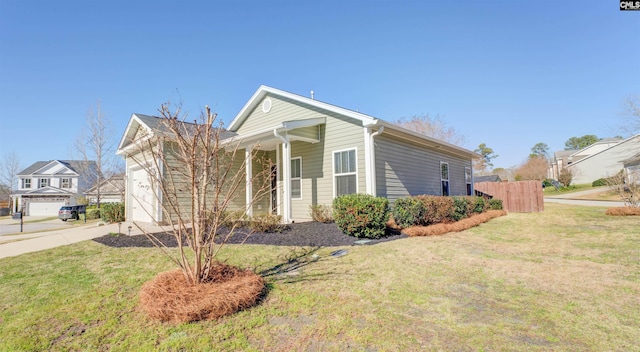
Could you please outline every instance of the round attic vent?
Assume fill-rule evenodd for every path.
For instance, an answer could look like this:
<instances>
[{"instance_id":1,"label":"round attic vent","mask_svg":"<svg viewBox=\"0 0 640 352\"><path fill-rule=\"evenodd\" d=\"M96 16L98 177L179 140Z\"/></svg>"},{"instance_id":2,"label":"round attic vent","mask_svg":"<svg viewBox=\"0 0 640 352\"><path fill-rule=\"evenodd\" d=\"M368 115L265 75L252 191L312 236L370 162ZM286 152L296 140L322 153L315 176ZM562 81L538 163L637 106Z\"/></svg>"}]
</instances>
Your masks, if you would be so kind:
<instances>
[{"instance_id":1,"label":"round attic vent","mask_svg":"<svg viewBox=\"0 0 640 352\"><path fill-rule=\"evenodd\" d=\"M262 104L262 110L264 113L268 113L271 109L272 107L272 103L270 99L268 98L264 100Z\"/></svg>"}]
</instances>

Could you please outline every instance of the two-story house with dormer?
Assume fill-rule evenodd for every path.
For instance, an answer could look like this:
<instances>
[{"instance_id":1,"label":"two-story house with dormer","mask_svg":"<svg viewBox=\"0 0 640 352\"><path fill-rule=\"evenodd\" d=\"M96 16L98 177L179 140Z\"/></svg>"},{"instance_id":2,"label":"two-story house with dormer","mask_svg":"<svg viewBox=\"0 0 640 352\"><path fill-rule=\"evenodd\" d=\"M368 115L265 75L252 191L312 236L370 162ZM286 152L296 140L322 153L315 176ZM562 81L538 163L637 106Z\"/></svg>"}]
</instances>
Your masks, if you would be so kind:
<instances>
[{"instance_id":1,"label":"two-story house with dormer","mask_svg":"<svg viewBox=\"0 0 640 352\"><path fill-rule=\"evenodd\" d=\"M23 212L23 216L56 216L61 206L68 205L75 205L86 190L92 186L94 182L97 168L96 161L52 160L50 161L38 161L17 174L19 182L18 189L12 196L12 208L14 212Z\"/></svg>"}]
</instances>

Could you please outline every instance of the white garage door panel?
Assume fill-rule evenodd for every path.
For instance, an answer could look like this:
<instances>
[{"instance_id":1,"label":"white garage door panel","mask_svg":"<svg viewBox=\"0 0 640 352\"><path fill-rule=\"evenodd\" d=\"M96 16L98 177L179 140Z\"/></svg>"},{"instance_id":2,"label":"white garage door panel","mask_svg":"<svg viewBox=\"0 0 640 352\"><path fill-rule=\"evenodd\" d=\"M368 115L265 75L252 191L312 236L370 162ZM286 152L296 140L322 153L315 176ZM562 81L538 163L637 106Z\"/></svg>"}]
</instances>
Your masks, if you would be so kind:
<instances>
[{"instance_id":1,"label":"white garage door panel","mask_svg":"<svg viewBox=\"0 0 640 352\"><path fill-rule=\"evenodd\" d=\"M29 209L28 216L57 216L60 208L65 205L64 201L60 202L29 202Z\"/></svg>"},{"instance_id":2,"label":"white garage door panel","mask_svg":"<svg viewBox=\"0 0 640 352\"><path fill-rule=\"evenodd\" d=\"M152 223L154 218L154 210L155 198L149 179L145 170L136 170L132 172L132 186L131 195L133 199L131 200L132 208L132 220L139 222Z\"/></svg>"}]
</instances>

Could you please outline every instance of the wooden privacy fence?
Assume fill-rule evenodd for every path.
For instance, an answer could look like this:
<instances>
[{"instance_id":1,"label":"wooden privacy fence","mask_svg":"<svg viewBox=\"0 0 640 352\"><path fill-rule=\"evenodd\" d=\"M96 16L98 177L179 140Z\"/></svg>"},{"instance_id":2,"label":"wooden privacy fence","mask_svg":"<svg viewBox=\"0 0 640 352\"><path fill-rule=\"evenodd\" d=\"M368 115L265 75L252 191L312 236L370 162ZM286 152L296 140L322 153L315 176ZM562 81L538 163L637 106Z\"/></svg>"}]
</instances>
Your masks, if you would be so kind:
<instances>
[{"instance_id":1,"label":"wooden privacy fence","mask_svg":"<svg viewBox=\"0 0 640 352\"><path fill-rule=\"evenodd\" d=\"M544 199L541 181L519 181L515 182L482 182L474 184L474 189L498 199L502 200L504 209L508 212L540 212L544 211Z\"/></svg>"}]
</instances>

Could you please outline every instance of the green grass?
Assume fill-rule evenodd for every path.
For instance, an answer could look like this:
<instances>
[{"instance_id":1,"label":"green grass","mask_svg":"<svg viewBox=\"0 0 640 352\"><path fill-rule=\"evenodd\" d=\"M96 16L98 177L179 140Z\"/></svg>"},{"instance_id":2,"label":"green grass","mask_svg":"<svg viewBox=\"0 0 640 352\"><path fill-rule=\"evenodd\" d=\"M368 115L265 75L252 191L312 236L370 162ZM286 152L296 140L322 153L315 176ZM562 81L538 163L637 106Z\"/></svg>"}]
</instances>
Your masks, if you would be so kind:
<instances>
[{"instance_id":1,"label":"green grass","mask_svg":"<svg viewBox=\"0 0 640 352\"><path fill-rule=\"evenodd\" d=\"M591 184L580 184L576 185L571 185L567 187L562 186L557 190L552 186L545 187L544 192L544 196L551 196L571 193L588 190L594 188Z\"/></svg>"},{"instance_id":2,"label":"green grass","mask_svg":"<svg viewBox=\"0 0 640 352\"><path fill-rule=\"evenodd\" d=\"M0 351L27 350L221 350L325 350L329 351L362 350L416 351L421 350L568 350L604 350L639 351L640 331L640 229L638 217L607 217L601 208L546 204L544 213L508 215L464 232L434 237L410 238L370 246L342 247L350 252L336 259L328 254L339 248L308 249L249 245L227 247L223 254L230 263L265 273L269 291L261 305L217 321L175 325L150 321L138 307L139 287L158 273L174 267L157 249L132 248L116 250L91 241L0 260ZM296 258L303 266L289 271L287 263Z\"/></svg>"}]
</instances>

